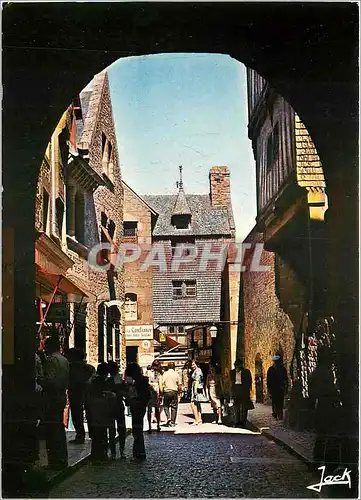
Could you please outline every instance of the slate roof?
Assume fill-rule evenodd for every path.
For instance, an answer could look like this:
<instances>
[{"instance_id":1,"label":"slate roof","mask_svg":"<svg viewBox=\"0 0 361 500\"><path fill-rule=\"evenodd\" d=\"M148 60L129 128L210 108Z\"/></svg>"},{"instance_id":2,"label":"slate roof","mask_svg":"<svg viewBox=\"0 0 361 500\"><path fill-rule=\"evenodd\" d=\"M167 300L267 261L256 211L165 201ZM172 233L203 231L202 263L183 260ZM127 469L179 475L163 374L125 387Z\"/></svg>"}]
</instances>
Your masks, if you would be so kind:
<instances>
[{"instance_id":1,"label":"slate roof","mask_svg":"<svg viewBox=\"0 0 361 500\"><path fill-rule=\"evenodd\" d=\"M171 218L174 213L173 211L179 194L175 195L142 195L142 197L159 215L153 232L153 236L179 236L183 235L200 236L220 236L229 237L231 233L228 217L228 211L224 208L212 208L209 194L192 194L184 195L191 215L191 225L190 229L176 229L171 223Z\"/></svg>"}]
</instances>

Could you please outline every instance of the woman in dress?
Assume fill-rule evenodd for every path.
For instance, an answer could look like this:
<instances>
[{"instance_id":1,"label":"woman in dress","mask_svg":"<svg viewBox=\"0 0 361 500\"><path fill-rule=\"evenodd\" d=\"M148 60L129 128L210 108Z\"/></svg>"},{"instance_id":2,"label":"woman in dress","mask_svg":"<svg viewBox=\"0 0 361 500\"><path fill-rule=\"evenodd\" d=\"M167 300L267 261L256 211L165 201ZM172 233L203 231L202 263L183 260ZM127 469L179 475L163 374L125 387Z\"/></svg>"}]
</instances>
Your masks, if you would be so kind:
<instances>
[{"instance_id":1,"label":"woman in dress","mask_svg":"<svg viewBox=\"0 0 361 500\"><path fill-rule=\"evenodd\" d=\"M204 396L203 374L197 362L194 359L191 366L193 371L191 376L192 380L191 399L191 406L195 419L195 421L190 425L197 425L202 424L202 413L201 402Z\"/></svg>"},{"instance_id":2,"label":"woman in dress","mask_svg":"<svg viewBox=\"0 0 361 500\"><path fill-rule=\"evenodd\" d=\"M218 364L210 364L207 379L207 386L210 400L211 404L214 414L214 421L211 423L218 424L222 424L222 413L221 398L223 394L223 390L222 383L220 365Z\"/></svg>"}]
</instances>

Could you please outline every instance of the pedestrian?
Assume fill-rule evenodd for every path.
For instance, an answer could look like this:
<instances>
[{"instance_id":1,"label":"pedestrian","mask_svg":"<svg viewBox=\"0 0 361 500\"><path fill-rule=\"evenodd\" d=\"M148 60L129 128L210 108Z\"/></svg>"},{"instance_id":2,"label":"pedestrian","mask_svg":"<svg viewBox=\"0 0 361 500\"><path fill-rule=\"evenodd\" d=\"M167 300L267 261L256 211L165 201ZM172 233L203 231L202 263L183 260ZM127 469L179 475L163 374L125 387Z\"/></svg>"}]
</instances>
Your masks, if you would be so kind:
<instances>
[{"instance_id":1,"label":"pedestrian","mask_svg":"<svg viewBox=\"0 0 361 500\"><path fill-rule=\"evenodd\" d=\"M209 369L207 377L207 386L210 400L214 415L214 421L211 423L218 424L222 424L222 410L221 399L223 396L223 387L221 373L220 365L216 363L212 364L209 365Z\"/></svg>"},{"instance_id":2,"label":"pedestrian","mask_svg":"<svg viewBox=\"0 0 361 500\"><path fill-rule=\"evenodd\" d=\"M161 365L158 361L154 361L153 365L149 366L147 372L147 376L150 387L151 394L147 409L148 429L148 433L152 433L152 412L154 407L155 412L155 416L157 425L157 431L160 432L160 408L161 392L160 388L161 372Z\"/></svg>"},{"instance_id":3,"label":"pedestrian","mask_svg":"<svg viewBox=\"0 0 361 500\"><path fill-rule=\"evenodd\" d=\"M234 425L238 427L245 427L247 420L248 410L253 407L250 397L250 393L252 386L252 379L251 372L243 366L243 361L237 358L234 364L234 369L230 371L230 376L232 387L232 392L234 415Z\"/></svg>"},{"instance_id":4,"label":"pedestrian","mask_svg":"<svg viewBox=\"0 0 361 500\"><path fill-rule=\"evenodd\" d=\"M91 377L95 374L95 368L91 365L86 363L86 356L83 350L76 348L71 348L68 353L68 359L70 363L69 382L68 394L69 398L72 420L76 433L75 439L71 440L70 443L77 444L84 444L85 438L84 416L85 406L85 394L87 387L87 383ZM86 420L89 420L88 415Z\"/></svg>"},{"instance_id":5,"label":"pedestrian","mask_svg":"<svg viewBox=\"0 0 361 500\"><path fill-rule=\"evenodd\" d=\"M116 455L115 437L115 433L112 433L112 429L115 425L116 405L116 393L114 381L109 375L109 368L107 363L103 362L98 365L96 375L91 381L87 397L89 398L88 405L89 407L92 443L91 450L91 458L94 463L101 462L108 460L108 432L109 434L109 445L111 453L111 457L114 459Z\"/></svg>"},{"instance_id":6,"label":"pedestrian","mask_svg":"<svg viewBox=\"0 0 361 500\"><path fill-rule=\"evenodd\" d=\"M119 367L116 362L112 361L108 361L109 373L111 377L112 377L115 385L116 402L115 415L115 419L117 427L118 436L120 453L120 458L125 458L124 454L126 434L125 411L124 402L124 398L126 394L125 382L119 374ZM111 438L115 440L115 426L110 429Z\"/></svg>"},{"instance_id":7,"label":"pedestrian","mask_svg":"<svg viewBox=\"0 0 361 500\"><path fill-rule=\"evenodd\" d=\"M193 370L191 376L192 381L191 396L191 405L192 411L194 415L195 421L190 425L198 425L202 424L202 412L201 403L204 399L204 381L203 373L198 364L197 360L192 360L191 366Z\"/></svg>"},{"instance_id":8,"label":"pedestrian","mask_svg":"<svg viewBox=\"0 0 361 500\"><path fill-rule=\"evenodd\" d=\"M178 406L178 396L181 391L181 386L179 374L175 370L175 365L173 361L168 363L167 371L162 375L161 380L161 385L163 400L164 409L167 419L165 426L169 427L173 427L176 425L176 421Z\"/></svg>"},{"instance_id":9,"label":"pedestrian","mask_svg":"<svg viewBox=\"0 0 361 500\"><path fill-rule=\"evenodd\" d=\"M48 463L51 468L62 469L68 466L68 458L66 436L63 420L64 409L66 405L66 391L68 387L69 379L69 362L60 352L60 343L59 338L55 336L51 336L45 340L45 347L46 357L43 362L43 373L38 371L37 378L37 382L43 389L43 407L44 429L48 459Z\"/></svg>"},{"instance_id":10,"label":"pedestrian","mask_svg":"<svg viewBox=\"0 0 361 500\"><path fill-rule=\"evenodd\" d=\"M132 419L133 449L133 455L135 459L141 460L146 458L146 454L144 442L143 429L144 418L150 397L150 388L147 378L143 376L140 366L136 363L132 363L127 366L125 373L127 387L126 398L126 404L130 407Z\"/></svg>"},{"instance_id":11,"label":"pedestrian","mask_svg":"<svg viewBox=\"0 0 361 500\"><path fill-rule=\"evenodd\" d=\"M270 396L272 400L272 416L276 419L283 419L284 397L288 390L288 378L286 369L283 364L282 358L279 354L275 354L272 358L274 364L267 370L267 389Z\"/></svg>"},{"instance_id":12,"label":"pedestrian","mask_svg":"<svg viewBox=\"0 0 361 500\"><path fill-rule=\"evenodd\" d=\"M309 380L309 396L314 413L316 437L313 454L314 462L322 465L329 464L333 462L337 464L339 460L339 438L338 434L339 430L341 408L340 397L339 393L336 387L332 367L333 362L331 353L329 348L319 348L318 355L318 362L317 366L311 374Z\"/></svg>"}]
</instances>

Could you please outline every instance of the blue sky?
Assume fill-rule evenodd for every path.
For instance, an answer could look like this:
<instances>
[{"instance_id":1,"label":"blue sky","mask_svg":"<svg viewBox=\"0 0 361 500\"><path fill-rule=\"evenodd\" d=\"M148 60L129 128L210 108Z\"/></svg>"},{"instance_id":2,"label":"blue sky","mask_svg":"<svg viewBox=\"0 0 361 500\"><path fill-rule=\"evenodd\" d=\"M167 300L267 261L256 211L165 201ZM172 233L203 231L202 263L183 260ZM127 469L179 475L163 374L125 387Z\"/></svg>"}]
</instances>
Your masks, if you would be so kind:
<instances>
[{"instance_id":1,"label":"blue sky","mask_svg":"<svg viewBox=\"0 0 361 500\"><path fill-rule=\"evenodd\" d=\"M231 191L237 231L237 239L243 239L253 227L256 214L255 172L251 144L247 136L247 103L245 67L237 61L226 55L208 54L180 54L176 53L124 58L111 65L108 70L116 129L120 164L124 180L140 194L177 193L176 182L179 176L179 165L183 165L183 179L186 193L209 193L208 175L210 167L217 165L228 165L231 172Z\"/></svg>"}]
</instances>

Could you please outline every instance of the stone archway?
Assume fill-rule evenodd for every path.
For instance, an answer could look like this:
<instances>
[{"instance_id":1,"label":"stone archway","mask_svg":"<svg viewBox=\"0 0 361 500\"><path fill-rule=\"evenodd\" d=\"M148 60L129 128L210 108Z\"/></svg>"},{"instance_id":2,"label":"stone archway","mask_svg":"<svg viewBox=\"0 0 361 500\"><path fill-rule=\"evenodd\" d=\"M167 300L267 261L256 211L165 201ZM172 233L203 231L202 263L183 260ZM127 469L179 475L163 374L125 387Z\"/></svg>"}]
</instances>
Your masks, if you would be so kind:
<instances>
[{"instance_id":1,"label":"stone archway","mask_svg":"<svg viewBox=\"0 0 361 500\"><path fill-rule=\"evenodd\" d=\"M357 151L358 129L357 120L358 82L357 49L358 10L356 4L288 4L224 3L207 4L177 3L131 3L71 3L7 4L3 12L3 182L4 186L3 221L7 248L14 248L9 254L9 265L16 270L13 275L15 321L7 319L6 329L14 339L14 360L5 366L3 379L5 411L4 421L11 423L19 412L28 415L33 391L33 362L35 317L34 304L34 214L36 181L45 147L59 117L74 95L89 82L92 76L120 57L165 52L209 52L226 53L258 71L295 109L309 130L323 163L327 182L329 203L328 223L329 253L327 257L333 272L328 283L330 312L336 316L343 337L341 357L346 358L345 384L352 388L349 404L357 406L358 300Z\"/></svg>"}]
</instances>

